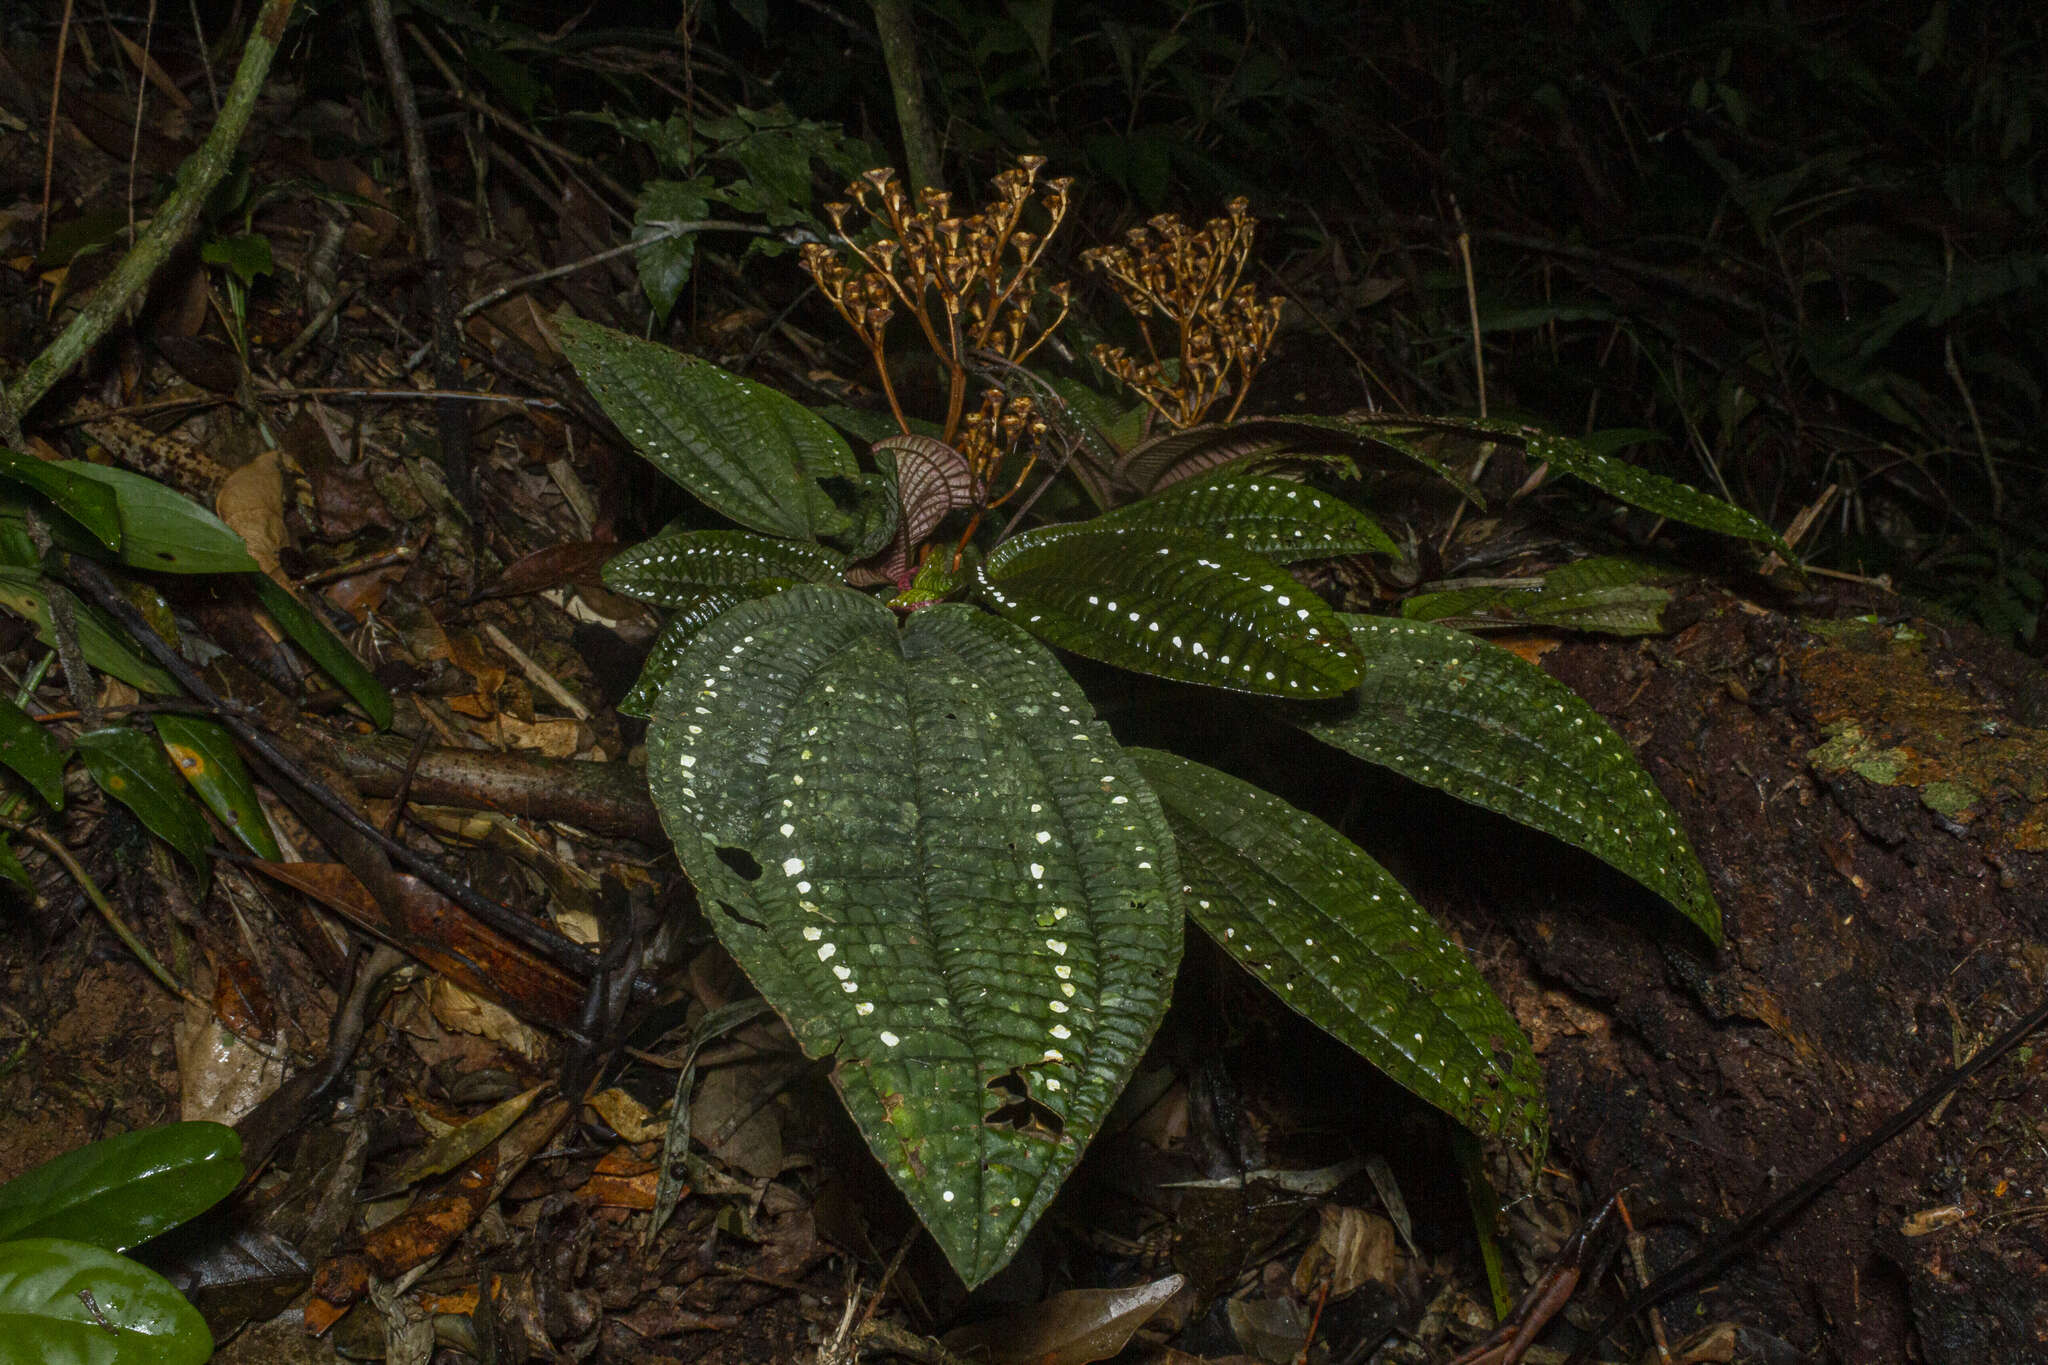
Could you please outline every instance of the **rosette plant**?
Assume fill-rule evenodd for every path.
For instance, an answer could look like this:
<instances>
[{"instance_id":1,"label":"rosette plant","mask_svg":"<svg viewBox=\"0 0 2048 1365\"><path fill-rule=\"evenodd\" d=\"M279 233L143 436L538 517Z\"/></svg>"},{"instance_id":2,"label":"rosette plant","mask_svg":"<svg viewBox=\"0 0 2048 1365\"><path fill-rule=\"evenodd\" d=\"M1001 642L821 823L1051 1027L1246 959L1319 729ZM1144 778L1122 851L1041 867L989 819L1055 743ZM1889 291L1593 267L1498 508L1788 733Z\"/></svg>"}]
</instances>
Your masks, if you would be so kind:
<instances>
[{"instance_id":1,"label":"rosette plant","mask_svg":"<svg viewBox=\"0 0 2048 1365\"><path fill-rule=\"evenodd\" d=\"M833 422L758 384L585 321L560 322L565 351L602 407L638 452L737 530L671 530L614 558L605 582L674 613L626 707L647 715L650 790L714 930L810 1055L835 1059L834 1082L872 1149L970 1287L1005 1264L1085 1149L1161 1021L1189 920L1310 1019L1477 1134L1539 1149L1545 1128L1539 1072L1526 1038L1458 947L1386 871L1328 824L1233 776L1181 755L1121 746L1061 661L1060 651L1270 705L1319 740L1579 845L1645 885L1717 940L1720 914L1676 817L1620 737L1573 693L1508 652L1436 623L1339 614L1288 571L1290 563L1396 549L1367 513L1301 477L1320 462L1419 459L1437 468L1433 432L1527 447L1531 456L1662 515L1776 544L1747 514L1572 442L1497 421L1275 418L1203 424L1208 404L1241 394L1272 336L1278 307L1238 281L1252 238L1243 204L1198 230L1166 217L1092 258L1137 313L1144 356L1106 348L1098 358L1140 395L1130 413L1025 368L1069 298L1040 284L1047 241L1065 216L1068 188L1029 159L997 178L994 201L967 217L936 194L914 204L887 170L850 187L870 226L813 247L805 264L879 366L892 429L859 455ZM919 428L891 385L884 343L892 324L921 334L952 379L943 421Z\"/></svg>"}]
</instances>

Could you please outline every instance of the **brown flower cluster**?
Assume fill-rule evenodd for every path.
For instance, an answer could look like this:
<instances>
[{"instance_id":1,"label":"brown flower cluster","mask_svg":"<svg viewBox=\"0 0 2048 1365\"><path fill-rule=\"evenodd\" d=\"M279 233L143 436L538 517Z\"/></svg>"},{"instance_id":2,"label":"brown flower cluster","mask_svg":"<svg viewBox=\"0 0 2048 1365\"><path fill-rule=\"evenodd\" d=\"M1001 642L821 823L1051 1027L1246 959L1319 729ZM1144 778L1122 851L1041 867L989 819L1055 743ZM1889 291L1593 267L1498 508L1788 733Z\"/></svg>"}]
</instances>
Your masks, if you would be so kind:
<instances>
[{"instance_id":1,"label":"brown flower cluster","mask_svg":"<svg viewBox=\"0 0 2048 1365\"><path fill-rule=\"evenodd\" d=\"M1240 283L1257 225L1242 197L1227 205L1227 214L1193 230L1169 213L1127 233L1127 245L1096 248L1081 254L1084 263L1106 272L1138 323L1149 358L1141 361L1120 347L1097 346L1095 359L1141 396L1163 419L1181 428L1195 425L1226 392L1233 396L1225 421L1234 418L1277 333L1281 299L1259 299L1252 285ZM1156 316L1174 324L1179 341L1171 357L1162 357L1150 323Z\"/></svg>"},{"instance_id":2,"label":"brown flower cluster","mask_svg":"<svg viewBox=\"0 0 2048 1365\"><path fill-rule=\"evenodd\" d=\"M1066 316L1069 286L1059 282L1047 290L1060 306L1057 316L1043 328L1033 327L1032 311L1040 290L1039 261L1067 214L1071 178L1037 179L1045 158L1028 156L994 178L995 197L976 214L955 217L947 192L923 192L915 205L891 168L866 172L847 191L855 203L831 203L825 208L858 268L832 247L818 242L806 247L802 259L821 290L869 350L896 418L907 432L910 427L895 394L884 355L885 328L901 313L912 317L949 374L949 400L942 438L951 443L959 433L965 410L968 356L976 351L989 351L1021 364ZM881 231L865 246L846 233L845 220L857 204ZM1021 221L1035 194L1050 220L1042 234L1024 229Z\"/></svg>"}]
</instances>

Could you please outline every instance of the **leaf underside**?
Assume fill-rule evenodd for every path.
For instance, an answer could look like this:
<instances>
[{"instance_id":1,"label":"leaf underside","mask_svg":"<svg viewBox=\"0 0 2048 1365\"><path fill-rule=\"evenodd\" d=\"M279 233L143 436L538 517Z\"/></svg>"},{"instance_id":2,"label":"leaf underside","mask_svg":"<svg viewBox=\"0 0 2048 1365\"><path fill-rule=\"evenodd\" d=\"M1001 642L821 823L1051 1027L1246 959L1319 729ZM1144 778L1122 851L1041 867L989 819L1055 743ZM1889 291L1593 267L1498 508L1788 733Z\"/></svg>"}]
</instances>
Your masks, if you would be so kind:
<instances>
[{"instance_id":1,"label":"leaf underside","mask_svg":"<svg viewBox=\"0 0 2048 1365\"><path fill-rule=\"evenodd\" d=\"M1181 945L1181 920L1171 838L1150 791L1051 655L1022 632L964 604L938 604L900 625L887 606L844 588L806 585L736 607L706 627L685 652L658 702L649 736L650 786L682 861L723 941L812 1056L838 1055L836 1082L868 1141L969 1286L981 1282L1007 1261L1092 1136L1161 1018Z\"/></svg>"},{"instance_id":2,"label":"leaf underside","mask_svg":"<svg viewBox=\"0 0 2048 1365\"><path fill-rule=\"evenodd\" d=\"M1721 916L1704 872L1671 807L1618 733L1571 689L1506 650L1434 623L1346 615L1364 674L1352 707L1342 710L1299 708L1288 719L1326 743L1584 849L1666 899L1718 944Z\"/></svg>"},{"instance_id":3,"label":"leaf underside","mask_svg":"<svg viewBox=\"0 0 2048 1365\"><path fill-rule=\"evenodd\" d=\"M1084 523L1043 528L1016 537L994 551L978 574L983 594L1000 613L1050 643L1131 671L1271 696L1306 698L1337 696L1355 684L1358 670L1342 622L1317 595L1267 560L1219 539L1196 533Z\"/></svg>"},{"instance_id":4,"label":"leaf underside","mask_svg":"<svg viewBox=\"0 0 2048 1365\"><path fill-rule=\"evenodd\" d=\"M1541 1072L1525 1035L1462 951L1386 870L1329 825L1238 778L1160 750L1130 749L1161 802L1175 834L1188 912L1206 932L1294 1009L1414 1093L1479 1133L1540 1150L1545 1130Z\"/></svg>"}]
</instances>

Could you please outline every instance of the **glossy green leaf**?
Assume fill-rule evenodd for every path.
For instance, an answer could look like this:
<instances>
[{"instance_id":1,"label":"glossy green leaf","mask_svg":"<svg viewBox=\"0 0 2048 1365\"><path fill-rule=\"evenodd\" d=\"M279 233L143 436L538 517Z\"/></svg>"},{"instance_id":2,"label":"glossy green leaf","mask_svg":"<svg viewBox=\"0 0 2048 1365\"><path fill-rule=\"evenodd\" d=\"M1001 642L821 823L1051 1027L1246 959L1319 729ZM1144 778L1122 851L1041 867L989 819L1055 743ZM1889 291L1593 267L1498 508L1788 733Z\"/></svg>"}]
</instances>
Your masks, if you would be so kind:
<instances>
[{"instance_id":1,"label":"glossy green leaf","mask_svg":"<svg viewBox=\"0 0 2048 1365\"><path fill-rule=\"evenodd\" d=\"M662 695L649 736L649 778L655 801L718 935L812 1056L837 1056L836 1083L873 1149L969 1286L987 1279L1009 1258L1085 1148L1160 1020L1181 946L1178 882L1170 836L1151 792L1050 653L1017 629L965 604L939 604L901 622L883 603L841 587L804 586L734 608L701 632Z\"/></svg>"},{"instance_id":2,"label":"glossy green leaf","mask_svg":"<svg viewBox=\"0 0 2048 1365\"><path fill-rule=\"evenodd\" d=\"M1413 1092L1476 1131L1540 1150L1545 1128L1541 1069L1524 1034L1464 953L1382 867L1332 827L1246 782L1167 752L1131 749L1173 826L1189 913L1205 931L1289 1005Z\"/></svg>"},{"instance_id":3,"label":"glossy green leaf","mask_svg":"<svg viewBox=\"0 0 2048 1365\"><path fill-rule=\"evenodd\" d=\"M1132 671L1266 695L1300 698L1333 697L1355 685L1359 674L1344 625L1319 597L1267 560L1213 537L1089 522L1045 528L1015 537L994 550L978 575L983 594L998 611L1052 644Z\"/></svg>"},{"instance_id":4,"label":"glossy green leaf","mask_svg":"<svg viewBox=\"0 0 2048 1365\"><path fill-rule=\"evenodd\" d=\"M364 711L378 729L388 729L394 716L391 698L387 690L358 659L351 649L305 606L266 574L256 573L252 579L261 605L274 622Z\"/></svg>"},{"instance_id":5,"label":"glossy green leaf","mask_svg":"<svg viewBox=\"0 0 2048 1365\"><path fill-rule=\"evenodd\" d=\"M52 1237L87 1243L112 1251L126 1250L196 1216L233 1191L243 1177L240 1140L234 1130L216 1122L179 1122L122 1133L64 1153L0 1185L0 1241Z\"/></svg>"},{"instance_id":6,"label":"glossy green leaf","mask_svg":"<svg viewBox=\"0 0 2048 1365\"><path fill-rule=\"evenodd\" d=\"M1178 482L1163 491L1112 512L1097 523L1171 531L1196 531L1216 536L1242 549L1285 563L1311 558L1374 551L1398 555L1400 549L1373 520L1341 499L1297 481L1225 470L1221 473Z\"/></svg>"},{"instance_id":7,"label":"glossy green leaf","mask_svg":"<svg viewBox=\"0 0 2048 1365\"><path fill-rule=\"evenodd\" d=\"M784 395L659 346L579 319L561 318L557 323L565 352L605 412L642 455L711 508L754 531L811 540L830 529L818 523L816 480L832 477L852 478L858 471L850 449L831 425Z\"/></svg>"},{"instance_id":8,"label":"glossy green leaf","mask_svg":"<svg viewBox=\"0 0 2048 1365\"><path fill-rule=\"evenodd\" d=\"M0 445L0 476L38 491L89 532L108 550L119 551L122 544L120 516L112 491L99 482L74 473L71 461L46 461Z\"/></svg>"},{"instance_id":9,"label":"glossy green leaf","mask_svg":"<svg viewBox=\"0 0 2048 1365\"><path fill-rule=\"evenodd\" d=\"M11 700L0 696L0 762L20 776L53 808L61 808L63 800L62 772L70 751L52 737L46 729Z\"/></svg>"},{"instance_id":10,"label":"glossy green leaf","mask_svg":"<svg viewBox=\"0 0 2048 1365\"><path fill-rule=\"evenodd\" d=\"M1662 896L1718 943L1721 917L1703 870L1667 801L1617 733L1574 692L1518 656L1461 632L1430 623L1347 616L1364 678L1349 708L1300 708L1288 718L1324 742L1580 847Z\"/></svg>"},{"instance_id":11,"label":"glossy green leaf","mask_svg":"<svg viewBox=\"0 0 2048 1365\"><path fill-rule=\"evenodd\" d=\"M73 613L80 648L87 664L143 691L163 695L179 691L173 678L141 655L123 632L96 609L74 599ZM49 587L37 570L0 565L0 606L35 624L39 641L54 646L55 633L49 613Z\"/></svg>"},{"instance_id":12,"label":"glossy green leaf","mask_svg":"<svg viewBox=\"0 0 2048 1365\"><path fill-rule=\"evenodd\" d=\"M250 571L257 567L240 537L203 506L159 482L132 471L76 461L62 461L60 467L78 477L103 485L114 497L121 530L120 561L132 567L164 572L199 574Z\"/></svg>"},{"instance_id":13,"label":"glossy green leaf","mask_svg":"<svg viewBox=\"0 0 2048 1365\"><path fill-rule=\"evenodd\" d=\"M658 536L625 550L605 564L602 575L604 584L616 591L665 607L685 607L712 590L744 587L757 582L780 580L826 583L839 579L844 563L836 553L810 543L778 539L741 531L691 531Z\"/></svg>"},{"instance_id":14,"label":"glossy green leaf","mask_svg":"<svg viewBox=\"0 0 2048 1365\"><path fill-rule=\"evenodd\" d=\"M207 869L207 853L210 837L205 819L155 737L118 725L80 732L75 743L87 769L102 790L131 809L150 831L163 839L204 875Z\"/></svg>"},{"instance_id":15,"label":"glossy green leaf","mask_svg":"<svg viewBox=\"0 0 2048 1365\"><path fill-rule=\"evenodd\" d=\"M279 862L282 857L247 767L227 730L216 722L199 717L165 714L152 718L155 729L173 765L207 807L256 857Z\"/></svg>"},{"instance_id":16,"label":"glossy green leaf","mask_svg":"<svg viewBox=\"0 0 2048 1365\"><path fill-rule=\"evenodd\" d=\"M204 1319L170 1283L155 1272L118 1254L81 1242L56 1238L0 1242L0 1365L199 1365L211 1356L214 1344Z\"/></svg>"}]
</instances>

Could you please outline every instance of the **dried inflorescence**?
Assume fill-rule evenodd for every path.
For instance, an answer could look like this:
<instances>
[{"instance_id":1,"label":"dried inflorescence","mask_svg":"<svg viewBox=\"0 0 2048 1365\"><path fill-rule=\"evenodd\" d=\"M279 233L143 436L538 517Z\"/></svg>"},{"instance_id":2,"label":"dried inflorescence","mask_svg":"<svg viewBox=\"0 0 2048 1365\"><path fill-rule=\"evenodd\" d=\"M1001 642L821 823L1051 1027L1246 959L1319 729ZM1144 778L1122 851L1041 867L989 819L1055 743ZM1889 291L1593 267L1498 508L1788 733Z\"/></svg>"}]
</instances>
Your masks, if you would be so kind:
<instances>
[{"instance_id":1,"label":"dried inflorescence","mask_svg":"<svg viewBox=\"0 0 2048 1365\"><path fill-rule=\"evenodd\" d=\"M835 229L860 268L850 264L832 247L817 242L805 248L802 260L819 287L869 350L896 418L907 433L910 427L894 392L884 353L884 334L899 312L914 318L932 350L948 368L950 385L943 439L952 442L959 433L965 410L968 355L984 350L1021 364L1066 316L1069 289L1065 282L1048 286L1059 312L1044 328L1034 326L1032 314L1040 289L1039 262L1067 214L1071 178L1037 181L1044 157L1027 156L994 178L995 198L970 217L953 216L947 192L922 191L915 205L891 168L869 171L847 188L854 202L826 205ZM882 232L867 246L847 234L845 220L857 204ZM1021 222L1035 191L1050 221L1043 233L1027 231Z\"/></svg>"},{"instance_id":2,"label":"dried inflorescence","mask_svg":"<svg viewBox=\"0 0 2048 1365\"><path fill-rule=\"evenodd\" d=\"M1278 330L1280 298L1259 299L1252 285L1239 283L1257 226L1244 198L1229 203L1228 214L1193 230L1169 213L1127 233L1127 245L1096 248L1081 254L1084 262L1108 274L1121 298L1136 318L1150 359L1140 360L1119 347L1097 346L1095 359L1141 396L1163 418L1178 427L1194 426L1226 392L1233 396L1225 421L1234 417ZM1149 320L1162 317L1177 328L1179 342L1171 357L1162 357Z\"/></svg>"}]
</instances>

